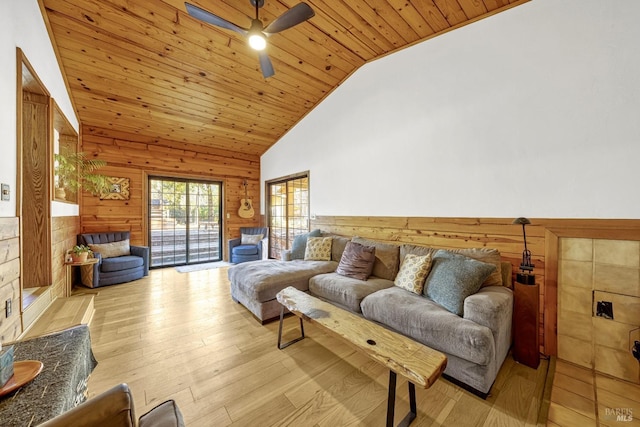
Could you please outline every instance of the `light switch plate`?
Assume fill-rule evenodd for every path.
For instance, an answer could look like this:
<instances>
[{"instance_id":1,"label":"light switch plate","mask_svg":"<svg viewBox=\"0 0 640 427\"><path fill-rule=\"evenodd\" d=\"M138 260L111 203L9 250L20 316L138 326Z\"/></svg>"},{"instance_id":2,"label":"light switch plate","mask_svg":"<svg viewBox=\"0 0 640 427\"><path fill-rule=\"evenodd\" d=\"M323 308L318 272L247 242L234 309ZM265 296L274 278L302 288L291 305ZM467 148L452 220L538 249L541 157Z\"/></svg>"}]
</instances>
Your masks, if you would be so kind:
<instances>
[{"instance_id":1,"label":"light switch plate","mask_svg":"<svg viewBox=\"0 0 640 427\"><path fill-rule=\"evenodd\" d=\"M10 188L9 184L1 184L0 187L1 200L4 201L9 201L10 199Z\"/></svg>"}]
</instances>

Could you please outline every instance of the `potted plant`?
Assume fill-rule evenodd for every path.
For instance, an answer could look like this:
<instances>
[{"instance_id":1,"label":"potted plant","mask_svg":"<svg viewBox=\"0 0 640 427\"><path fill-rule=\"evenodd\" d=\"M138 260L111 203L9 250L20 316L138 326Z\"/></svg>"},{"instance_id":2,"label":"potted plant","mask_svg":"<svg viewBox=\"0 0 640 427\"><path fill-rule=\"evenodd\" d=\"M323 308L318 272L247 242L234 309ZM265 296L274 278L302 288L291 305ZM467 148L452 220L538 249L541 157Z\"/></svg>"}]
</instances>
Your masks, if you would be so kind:
<instances>
[{"instance_id":1,"label":"potted plant","mask_svg":"<svg viewBox=\"0 0 640 427\"><path fill-rule=\"evenodd\" d=\"M85 245L76 245L71 249L70 253L73 263L79 263L87 261L88 255L92 253L91 249Z\"/></svg>"},{"instance_id":2,"label":"potted plant","mask_svg":"<svg viewBox=\"0 0 640 427\"><path fill-rule=\"evenodd\" d=\"M95 170L108 164L104 160L94 159L90 159L82 152L78 152L66 147L61 147L60 153L54 154L55 170L56 177L55 186L55 196L59 199L65 200L67 192L75 195L81 187L92 195L96 195L108 191L109 187L107 180L107 176L94 173Z\"/></svg>"}]
</instances>

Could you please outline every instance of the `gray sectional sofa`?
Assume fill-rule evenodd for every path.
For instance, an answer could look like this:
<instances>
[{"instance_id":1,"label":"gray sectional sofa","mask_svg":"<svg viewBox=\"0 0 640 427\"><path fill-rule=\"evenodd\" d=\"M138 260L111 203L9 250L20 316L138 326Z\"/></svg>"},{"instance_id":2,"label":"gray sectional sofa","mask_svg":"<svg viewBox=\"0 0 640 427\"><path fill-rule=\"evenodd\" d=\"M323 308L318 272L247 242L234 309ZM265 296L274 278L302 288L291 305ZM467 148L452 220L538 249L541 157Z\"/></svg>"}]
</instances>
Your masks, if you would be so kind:
<instances>
[{"instance_id":1,"label":"gray sectional sofa","mask_svg":"<svg viewBox=\"0 0 640 427\"><path fill-rule=\"evenodd\" d=\"M447 378L482 397L486 397L510 348L512 335L513 294L511 288L511 263L501 261L497 251L484 249L456 250L450 251L496 266L478 291L464 298L462 315L456 314L424 295L411 292L396 285L394 281L405 257L409 254L423 255L440 253L437 248L405 244L392 244L354 237L334 236L330 261L306 261L294 252L292 260L265 260L240 264L229 268L232 298L246 307L263 323L278 317L282 307L275 299L278 292L288 286L294 287L387 327L446 354L448 361L444 374ZM336 273L345 246L349 241L375 247L375 260L371 276L364 281ZM327 235L314 230L315 235Z\"/></svg>"}]
</instances>

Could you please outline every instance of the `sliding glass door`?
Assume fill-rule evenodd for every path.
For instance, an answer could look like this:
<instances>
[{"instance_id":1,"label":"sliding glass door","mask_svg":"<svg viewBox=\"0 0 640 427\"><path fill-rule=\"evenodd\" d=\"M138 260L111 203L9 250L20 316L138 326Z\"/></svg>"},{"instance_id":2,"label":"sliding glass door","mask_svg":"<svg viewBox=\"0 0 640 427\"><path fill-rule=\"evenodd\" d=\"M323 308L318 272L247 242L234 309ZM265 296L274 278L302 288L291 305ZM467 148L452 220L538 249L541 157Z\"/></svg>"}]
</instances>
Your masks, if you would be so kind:
<instances>
[{"instance_id":1,"label":"sliding glass door","mask_svg":"<svg viewBox=\"0 0 640 427\"><path fill-rule=\"evenodd\" d=\"M149 237L151 256L150 267L162 267L217 261L222 259L221 208L222 183L218 182L190 180L162 177L149 177Z\"/></svg>"},{"instance_id":2,"label":"sliding glass door","mask_svg":"<svg viewBox=\"0 0 640 427\"><path fill-rule=\"evenodd\" d=\"M270 258L280 259L283 250L290 249L294 238L309 231L309 182L308 173L297 175L267 182L267 205L269 232L269 242L270 246L269 253Z\"/></svg>"}]
</instances>

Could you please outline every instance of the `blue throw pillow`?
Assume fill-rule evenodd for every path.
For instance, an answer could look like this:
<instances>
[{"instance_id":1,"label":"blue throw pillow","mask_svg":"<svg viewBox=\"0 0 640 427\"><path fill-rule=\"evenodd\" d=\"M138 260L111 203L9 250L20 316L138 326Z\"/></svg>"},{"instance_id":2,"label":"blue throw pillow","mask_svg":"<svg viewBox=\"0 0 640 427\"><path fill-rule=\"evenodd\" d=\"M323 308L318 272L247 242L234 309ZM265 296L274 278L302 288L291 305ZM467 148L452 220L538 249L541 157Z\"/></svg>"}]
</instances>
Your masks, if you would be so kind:
<instances>
[{"instance_id":1,"label":"blue throw pillow","mask_svg":"<svg viewBox=\"0 0 640 427\"><path fill-rule=\"evenodd\" d=\"M476 293L480 288L485 279L495 271L495 265L486 263L461 255L452 253L445 250L438 250L433 256L431 271L426 280L424 294L429 298L449 311L463 317L464 300L469 296Z\"/></svg>"},{"instance_id":2,"label":"blue throw pillow","mask_svg":"<svg viewBox=\"0 0 640 427\"><path fill-rule=\"evenodd\" d=\"M291 259L304 259L306 248L307 241L308 237L321 237L321 230L317 229L307 233L296 236L293 241L291 249Z\"/></svg>"}]
</instances>

